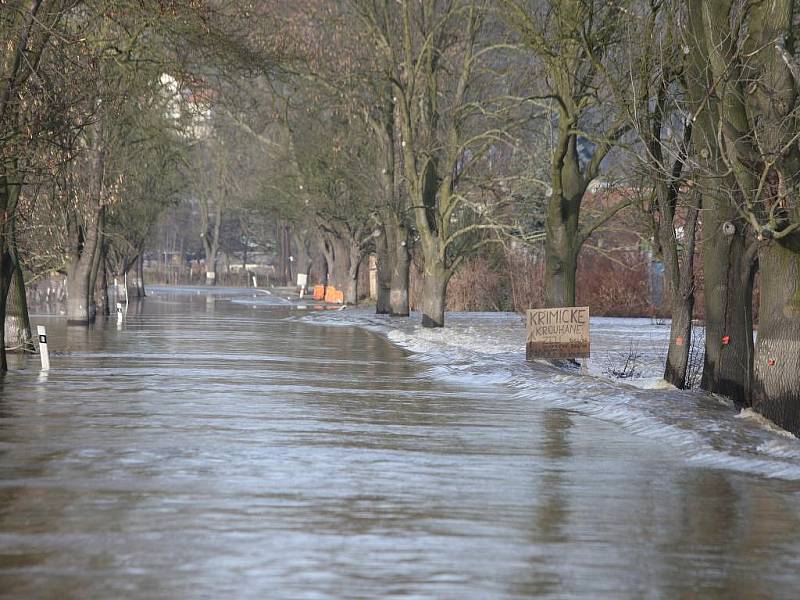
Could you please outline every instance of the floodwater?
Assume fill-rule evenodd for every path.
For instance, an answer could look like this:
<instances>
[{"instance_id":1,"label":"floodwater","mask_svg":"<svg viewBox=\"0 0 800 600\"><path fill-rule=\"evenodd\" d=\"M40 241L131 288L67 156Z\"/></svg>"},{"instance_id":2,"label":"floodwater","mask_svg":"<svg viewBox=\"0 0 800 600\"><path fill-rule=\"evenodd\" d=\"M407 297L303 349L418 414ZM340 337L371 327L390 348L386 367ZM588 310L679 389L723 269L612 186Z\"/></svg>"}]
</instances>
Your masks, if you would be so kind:
<instances>
[{"instance_id":1,"label":"floodwater","mask_svg":"<svg viewBox=\"0 0 800 600\"><path fill-rule=\"evenodd\" d=\"M795 598L800 580L800 483L687 464L667 446L597 419L516 395L497 383L438 381L425 367L377 335L354 327L328 327L306 323L282 302L254 307L227 301L245 291L217 290L214 296L188 289L159 292L130 308L124 324L100 323L92 329L68 327L55 317L33 319L48 326L53 369L41 375L35 357L21 359L0 383L0 598L252 599L427 598Z\"/></svg>"}]
</instances>

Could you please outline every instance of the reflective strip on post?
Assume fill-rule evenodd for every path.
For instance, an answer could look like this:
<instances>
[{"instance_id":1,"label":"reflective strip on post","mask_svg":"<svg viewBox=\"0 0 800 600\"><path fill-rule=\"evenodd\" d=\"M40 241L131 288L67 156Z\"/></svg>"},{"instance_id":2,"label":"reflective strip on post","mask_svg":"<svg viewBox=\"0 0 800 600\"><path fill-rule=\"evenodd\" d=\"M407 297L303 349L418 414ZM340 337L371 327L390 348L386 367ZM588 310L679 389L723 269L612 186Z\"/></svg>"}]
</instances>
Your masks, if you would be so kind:
<instances>
[{"instance_id":1,"label":"reflective strip on post","mask_svg":"<svg viewBox=\"0 0 800 600\"><path fill-rule=\"evenodd\" d=\"M44 326L37 326L37 332L39 340L39 347L42 370L47 370L50 368L49 353L47 340L46 329Z\"/></svg>"}]
</instances>

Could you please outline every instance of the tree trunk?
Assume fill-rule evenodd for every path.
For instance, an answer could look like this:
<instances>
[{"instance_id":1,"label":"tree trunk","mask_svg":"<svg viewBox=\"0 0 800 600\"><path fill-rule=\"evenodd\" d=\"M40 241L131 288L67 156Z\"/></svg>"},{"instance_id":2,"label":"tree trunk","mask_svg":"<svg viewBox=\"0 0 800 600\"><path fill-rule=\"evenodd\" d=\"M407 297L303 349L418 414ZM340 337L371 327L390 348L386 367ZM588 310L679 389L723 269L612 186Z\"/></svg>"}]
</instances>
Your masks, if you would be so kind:
<instances>
[{"instance_id":1,"label":"tree trunk","mask_svg":"<svg viewBox=\"0 0 800 600\"><path fill-rule=\"evenodd\" d=\"M7 249L8 237L4 230L0 240L2 251L0 254L0 315L2 315L5 323L6 305L9 290L12 281L14 265L11 252ZM4 373L8 370L5 347L5 326L0 329L0 372Z\"/></svg>"},{"instance_id":2,"label":"tree trunk","mask_svg":"<svg viewBox=\"0 0 800 600\"><path fill-rule=\"evenodd\" d=\"M665 380L679 389L687 387L686 380L691 347L692 325L692 318L695 299L694 254L700 198L700 193L693 193L687 220L684 227L685 247L682 264L679 260L679 241L675 234L673 200L677 199L662 187L658 198L661 217L659 228L659 236L669 288L672 313L671 317L670 340L664 375Z\"/></svg>"},{"instance_id":3,"label":"tree trunk","mask_svg":"<svg viewBox=\"0 0 800 600\"><path fill-rule=\"evenodd\" d=\"M87 218L87 222L80 226L76 232L77 239L73 240L74 247L73 258L67 269L67 323L74 325L86 325L94 321L96 317L96 308L94 300L94 284L96 273L97 247L100 242L100 231L103 207L97 206L93 215Z\"/></svg>"},{"instance_id":4,"label":"tree trunk","mask_svg":"<svg viewBox=\"0 0 800 600\"><path fill-rule=\"evenodd\" d=\"M706 345L701 386L704 390L729 397L739 406L748 406L750 402L750 378L753 362L752 280L749 274L750 266L746 257L746 240L742 223L736 223L737 233L729 236L723 234L721 230L725 215L720 213L722 207L716 206L706 213L706 221L704 225L704 265L706 328Z\"/></svg>"},{"instance_id":5,"label":"tree trunk","mask_svg":"<svg viewBox=\"0 0 800 600\"><path fill-rule=\"evenodd\" d=\"M411 256L408 247L408 235L406 227L397 221L396 217L385 218L383 233L376 242L378 249L378 301L376 307L376 313L400 317L408 317L410 313L409 300L409 283Z\"/></svg>"},{"instance_id":6,"label":"tree trunk","mask_svg":"<svg viewBox=\"0 0 800 600\"><path fill-rule=\"evenodd\" d=\"M552 194L548 202L545 229L545 303L547 307L575 306L577 261L582 243L579 222L581 204L588 183L581 172L577 148L577 137L569 131L566 120L566 115L561 115L563 121L559 127L559 146L551 166Z\"/></svg>"},{"instance_id":7,"label":"tree trunk","mask_svg":"<svg viewBox=\"0 0 800 600\"><path fill-rule=\"evenodd\" d=\"M422 326L428 328L444 327L446 299L446 291L449 280L449 273L439 262L431 265L426 264L423 275L423 285L421 302L422 320Z\"/></svg>"},{"instance_id":8,"label":"tree trunk","mask_svg":"<svg viewBox=\"0 0 800 600\"><path fill-rule=\"evenodd\" d=\"M137 262L137 291L138 297L142 298L146 297L146 293L144 279L144 253L142 252L139 256Z\"/></svg>"},{"instance_id":9,"label":"tree trunk","mask_svg":"<svg viewBox=\"0 0 800 600\"><path fill-rule=\"evenodd\" d=\"M392 99L393 92L386 88L381 118L374 129L381 144L384 163L380 178L384 204L382 211L383 234L376 242L379 254L378 267L378 300L375 312L392 316L408 317L410 313L409 298L409 280L410 268L409 237L405 217L408 204L406 182L401 175L403 168L403 148L398 132L402 130L402 118L398 103Z\"/></svg>"},{"instance_id":10,"label":"tree trunk","mask_svg":"<svg viewBox=\"0 0 800 600\"><path fill-rule=\"evenodd\" d=\"M389 314L390 307L391 273L393 268L392 261L392 256L388 248L386 228L384 225L383 234L376 240L377 262L377 285L376 314Z\"/></svg>"},{"instance_id":11,"label":"tree trunk","mask_svg":"<svg viewBox=\"0 0 800 600\"><path fill-rule=\"evenodd\" d=\"M205 253L206 257L205 263L206 267L206 273L205 284L208 286L215 286L217 283L217 269L216 265L217 261L217 249L215 245L210 243L204 238Z\"/></svg>"},{"instance_id":12,"label":"tree trunk","mask_svg":"<svg viewBox=\"0 0 800 600\"><path fill-rule=\"evenodd\" d=\"M15 260L10 288L7 297L5 323L5 343L8 348L16 351L29 352L34 352L35 348L32 337L32 331L29 317L23 271L19 263Z\"/></svg>"},{"instance_id":13,"label":"tree trunk","mask_svg":"<svg viewBox=\"0 0 800 600\"><path fill-rule=\"evenodd\" d=\"M409 237L407 228L400 222L394 222L387 235L388 251L392 258L391 263L389 298L389 315L396 317L408 317L410 313L409 292L409 284L411 257L409 250Z\"/></svg>"},{"instance_id":14,"label":"tree trunk","mask_svg":"<svg viewBox=\"0 0 800 600\"><path fill-rule=\"evenodd\" d=\"M97 305L98 313L107 316L111 314L111 309L108 291L108 271L107 262L104 256L99 267L99 271L96 278L97 282L95 289L95 297L100 299Z\"/></svg>"},{"instance_id":15,"label":"tree trunk","mask_svg":"<svg viewBox=\"0 0 800 600\"><path fill-rule=\"evenodd\" d=\"M694 304L694 294L687 297L676 294L672 303L672 310L670 334L670 343L667 356L664 377L667 382L680 389L684 389L687 383L686 378L691 344L692 326L692 315Z\"/></svg>"},{"instance_id":16,"label":"tree trunk","mask_svg":"<svg viewBox=\"0 0 800 600\"><path fill-rule=\"evenodd\" d=\"M693 0L688 3L691 50L687 82L692 104L697 112L693 130L693 143L698 159L699 168L697 178L703 193L702 206L704 215L703 236L704 287L706 322L706 345L701 387L710 392L730 397L738 406L749 405L753 359L752 288L751 266L747 258L746 228L731 201L735 182L721 161L717 135L721 111L733 104L741 105L742 99L733 94L725 94L724 82L714 75L709 55L720 52L719 40L730 40L729 23L730 1L709 3ZM712 32L704 19L704 10L715 14L711 25L720 29ZM726 221L734 225L736 232L732 235L723 234L723 225ZM743 111L737 111L740 117L746 119Z\"/></svg>"},{"instance_id":17,"label":"tree trunk","mask_svg":"<svg viewBox=\"0 0 800 600\"><path fill-rule=\"evenodd\" d=\"M71 325L86 325L94 321L96 315L93 311L93 304L91 300L90 283L91 264L87 262L75 261L68 270L67 279L67 322Z\"/></svg>"},{"instance_id":18,"label":"tree trunk","mask_svg":"<svg viewBox=\"0 0 800 600\"><path fill-rule=\"evenodd\" d=\"M220 234L222 206L220 202L216 202L214 209L214 220L213 224L209 224L210 216L210 211L207 206L203 213L202 232L201 237L202 237L205 254L206 274L205 285L214 286L217 284L217 256L219 248L219 238ZM202 203L201 207L206 205ZM211 229L210 235L209 228Z\"/></svg>"},{"instance_id":19,"label":"tree trunk","mask_svg":"<svg viewBox=\"0 0 800 600\"><path fill-rule=\"evenodd\" d=\"M347 255L348 246L341 241L336 235L329 234L325 242L325 256L328 267L327 280L326 285L334 287L342 291L346 285L349 275L349 259Z\"/></svg>"},{"instance_id":20,"label":"tree trunk","mask_svg":"<svg viewBox=\"0 0 800 600\"><path fill-rule=\"evenodd\" d=\"M89 249L92 251L92 258L91 269L89 277L89 282L91 311L96 315L105 308L102 306L98 306L97 282L100 271L105 265L105 257L106 245L102 237L104 214L104 208L99 207L97 214L97 230L96 234L97 238L94 243L94 247ZM100 301L102 302L104 296L100 295Z\"/></svg>"},{"instance_id":21,"label":"tree trunk","mask_svg":"<svg viewBox=\"0 0 800 600\"><path fill-rule=\"evenodd\" d=\"M281 262L283 269L280 276L284 286L291 286L293 281L293 272L292 265L293 259L290 227L286 224L281 224L280 239L282 260Z\"/></svg>"},{"instance_id":22,"label":"tree trunk","mask_svg":"<svg viewBox=\"0 0 800 600\"><path fill-rule=\"evenodd\" d=\"M143 278L143 255L141 252L129 265L127 273L127 293L130 298L142 298L145 296Z\"/></svg>"},{"instance_id":23,"label":"tree trunk","mask_svg":"<svg viewBox=\"0 0 800 600\"><path fill-rule=\"evenodd\" d=\"M17 160L13 158L7 158L0 165L0 314L4 325L0 329L0 373L7 371L5 326L7 315L7 299L14 277L14 270L20 266L16 259L15 236L15 215L22 184L22 179L19 173ZM27 306L24 295L24 282L20 281L22 288L22 298L27 316Z\"/></svg>"},{"instance_id":24,"label":"tree trunk","mask_svg":"<svg viewBox=\"0 0 800 600\"><path fill-rule=\"evenodd\" d=\"M356 277L348 276L347 280L342 290L344 298L344 302L349 305L357 305L358 301L358 284L357 286L358 278Z\"/></svg>"},{"instance_id":25,"label":"tree trunk","mask_svg":"<svg viewBox=\"0 0 800 600\"><path fill-rule=\"evenodd\" d=\"M296 274L304 273L309 276L312 264L312 244L313 240L308 229L294 229L292 233L292 239L297 253L295 263Z\"/></svg>"},{"instance_id":26,"label":"tree trunk","mask_svg":"<svg viewBox=\"0 0 800 600\"><path fill-rule=\"evenodd\" d=\"M547 307L575 306L576 298L576 279L578 250L574 241L577 236L577 230L573 231L567 222L556 222L551 225L548 218L547 233L545 244L546 261L545 266L545 302Z\"/></svg>"},{"instance_id":27,"label":"tree trunk","mask_svg":"<svg viewBox=\"0 0 800 600\"><path fill-rule=\"evenodd\" d=\"M754 409L777 424L795 435L800 435L800 254L773 241L761 248L759 255L759 273L762 292L759 308L759 323L754 362L752 399Z\"/></svg>"}]
</instances>

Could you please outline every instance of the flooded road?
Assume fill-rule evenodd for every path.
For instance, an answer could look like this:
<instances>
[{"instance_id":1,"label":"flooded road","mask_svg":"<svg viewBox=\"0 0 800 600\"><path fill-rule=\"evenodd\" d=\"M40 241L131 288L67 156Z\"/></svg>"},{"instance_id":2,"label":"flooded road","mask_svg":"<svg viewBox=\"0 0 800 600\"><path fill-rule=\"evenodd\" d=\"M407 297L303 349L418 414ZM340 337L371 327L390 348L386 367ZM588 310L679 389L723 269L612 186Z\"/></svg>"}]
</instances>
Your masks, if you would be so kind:
<instances>
[{"instance_id":1,"label":"flooded road","mask_svg":"<svg viewBox=\"0 0 800 600\"><path fill-rule=\"evenodd\" d=\"M0 598L262 599L409 598L794 598L800 576L800 484L685 464L668 447L572 411L520 399L500 385L437 380L421 365L377 335L352 327L327 327L305 323L283 305L252 307L227 301L236 292L218 291L216 298L190 291L157 293L131 309L121 330L113 321L91 329L69 328L55 318L34 318L34 323L48 325L53 369L40 375L36 358L22 359L0 385Z\"/></svg>"}]
</instances>

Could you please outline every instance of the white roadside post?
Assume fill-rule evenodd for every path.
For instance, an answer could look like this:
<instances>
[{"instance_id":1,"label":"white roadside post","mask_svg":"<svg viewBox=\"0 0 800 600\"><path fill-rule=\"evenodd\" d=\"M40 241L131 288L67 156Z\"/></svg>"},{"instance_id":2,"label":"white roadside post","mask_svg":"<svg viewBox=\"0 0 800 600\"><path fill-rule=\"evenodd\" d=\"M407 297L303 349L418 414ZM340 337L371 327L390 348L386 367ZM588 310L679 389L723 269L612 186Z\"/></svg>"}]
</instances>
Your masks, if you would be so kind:
<instances>
[{"instance_id":1,"label":"white roadside post","mask_svg":"<svg viewBox=\"0 0 800 600\"><path fill-rule=\"evenodd\" d=\"M49 353L45 326L37 326L37 330L39 342L39 347L42 370L49 370L50 366Z\"/></svg>"},{"instance_id":2,"label":"white roadside post","mask_svg":"<svg viewBox=\"0 0 800 600\"><path fill-rule=\"evenodd\" d=\"M252 276L253 286L255 288L257 288L257 278L255 274Z\"/></svg>"}]
</instances>

